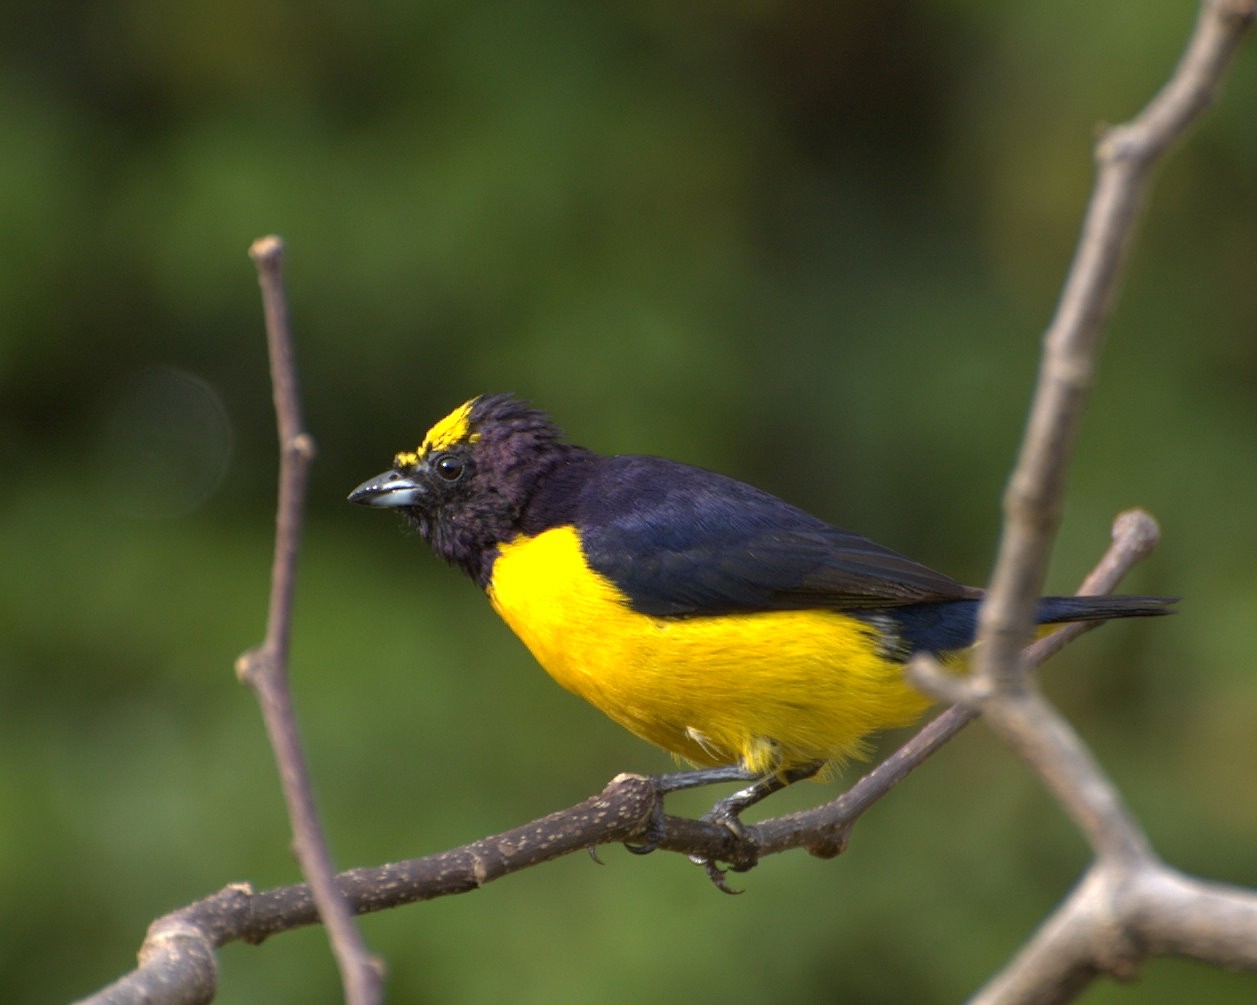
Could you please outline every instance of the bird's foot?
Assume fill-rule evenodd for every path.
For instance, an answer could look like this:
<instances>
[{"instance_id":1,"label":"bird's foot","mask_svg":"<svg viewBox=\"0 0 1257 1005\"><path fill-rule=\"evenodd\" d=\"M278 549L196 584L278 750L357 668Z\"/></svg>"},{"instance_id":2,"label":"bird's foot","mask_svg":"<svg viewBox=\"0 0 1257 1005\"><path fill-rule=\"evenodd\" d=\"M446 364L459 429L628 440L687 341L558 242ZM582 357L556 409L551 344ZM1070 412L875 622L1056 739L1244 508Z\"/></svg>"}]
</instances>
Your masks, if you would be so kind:
<instances>
[{"instance_id":1,"label":"bird's foot","mask_svg":"<svg viewBox=\"0 0 1257 1005\"><path fill-rule=\"evenodd\" d=\"M758 862L759 847L748 833L741 819L741 813L773 793L795 782L814 776L823 765L817 761L780 773L773 773L758 777L752 784L718 801L701 819L724 827L734 838L731 856L723 860L729 868L723 868L713 859L697 855L691 856L691 861L703 866L711 882L724 893L735 894L743 891L729 887L725 879L728 871L745 872L755 867Z\"/></svg>"},{"instance_id":2,"label":"bird's foot","mask_svg":"<svg viewBox=\"0 0 1257 1005\"><path fill-rule=\"evenodd\" d=\"M656 776L651 779L656 797L640 843L625 843L625 847L634 854L647 854L657 849L666 835L663 800L668 793L710 784L732 781L750 781L750 785L716 802L710 810L700 818L703 822L719 825L730 833L732 840L719 859L702 855L690 855L691 861L702 866L713 884L724 893L735 894L742 892L729 886L725 878L728 872L747 872L758 863L759 849L740 818L741 813L764 798L796 781L811 777L821 769L821 761L779 772L762 775L734 765Z\"/></svg>"},{"instance_id":3,"label":"bird's foot","mask_svg":"<svg viewBox=\"0 0 1257 1005\"><path fill-rule=\"evenodd\" d=\"M646 855L656 850L659 846L666 833L664 818L664 807L662 795L656 785L656 797L644 830L642 841L637 843L624 842L624 847L631 853L638 855Z\"/></svg>"},{"instance_id":4,"label":"bird's foot","mask_svg":"<svg viewBox=\"0 0 1257 1005\"><path fill-rule=\"evenodd\" d=\"M758 864L758 847L740 818L741 811L763 796L747 801L748 794L762 784L762 778L753 785L716 802L711 809L700 818L704 822L717 825L728 831L732 838L729 854L718 860L701 855L689 855L692 862L703 867L710 881L722 892L732 895L741 894L743 890L731 887L726 880L728 872L747 872Z\"/></svg>"},{"instance_id":5,"label":"bird's foot","mask_svg":"<svg viewBox=\"0 0 1257 1005\"><path fill-rule=\"evenodd\" d=\"M625 847L632 853L641 855L648 854L656 850L666 833L664 818L664 797L669 793L716 783L732 781L748 781L758 777L737 766L724 766L655 776L651 777L656 799L644 831L641 843L625 843Z\"/></svg>"}]
</instances>

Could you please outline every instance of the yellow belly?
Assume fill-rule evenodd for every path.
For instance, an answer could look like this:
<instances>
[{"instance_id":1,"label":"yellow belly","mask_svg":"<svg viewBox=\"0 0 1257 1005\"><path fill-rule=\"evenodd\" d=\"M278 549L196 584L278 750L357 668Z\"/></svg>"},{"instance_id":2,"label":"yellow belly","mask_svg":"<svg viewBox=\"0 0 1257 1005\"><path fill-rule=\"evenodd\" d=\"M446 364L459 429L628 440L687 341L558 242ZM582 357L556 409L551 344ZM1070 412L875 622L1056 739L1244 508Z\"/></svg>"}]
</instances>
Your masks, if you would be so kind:
<instances>
[{"instance_id":1,"label":"yellow belly","mask_svg":"<svg viewBox=\"0 0 1257 1005\"><path fill-rule=\"evenodd\" d=\"M492 605L554 679L639 736L699 765L742 763L755 773L859 755L868 734L912 722L930 702L905 682L902 665L881 655L875 630L863 621L831 611L788 611L671 619L635 613L613 583L588 568L573 528L562 527L504 545L494 567L488 592Z\"/></svg>"}]
</instances>

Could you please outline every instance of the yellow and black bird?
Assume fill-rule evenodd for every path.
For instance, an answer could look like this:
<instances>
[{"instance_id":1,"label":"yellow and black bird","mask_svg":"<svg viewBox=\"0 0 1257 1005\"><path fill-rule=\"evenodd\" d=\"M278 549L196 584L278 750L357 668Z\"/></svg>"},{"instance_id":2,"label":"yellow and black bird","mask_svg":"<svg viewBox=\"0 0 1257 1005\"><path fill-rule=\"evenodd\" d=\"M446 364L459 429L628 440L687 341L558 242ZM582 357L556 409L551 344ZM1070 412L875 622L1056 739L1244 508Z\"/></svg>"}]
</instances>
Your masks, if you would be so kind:
<instances>
[{"instance_id":1,"label":"yellow and black bird","mask_svg":"<svg viewBox=\"0 0 1257 1005\"><path fill-rule=\"evenodd\" d=\"M634 733L690 762L717 770L689 773L679 786L739 778L757 783L716 805L715 817L735 829L738 812L777 788L861 753L870 733L911 723L931 702L905 681L904 664L918 650L951 660L974 641L977 609L983 593L740 481L689 465L651 456L603 456L569 443L547 416L508 394L472 398L433 426L416 450L396 454L392 469L354 488L350 501L399 510L440 557L464 570L487 594L492 605L552 677ZM1173 601L1159 596L1045 597L1036 613L1039 624L1162 615Z\"/></svg>"}]
</instances>

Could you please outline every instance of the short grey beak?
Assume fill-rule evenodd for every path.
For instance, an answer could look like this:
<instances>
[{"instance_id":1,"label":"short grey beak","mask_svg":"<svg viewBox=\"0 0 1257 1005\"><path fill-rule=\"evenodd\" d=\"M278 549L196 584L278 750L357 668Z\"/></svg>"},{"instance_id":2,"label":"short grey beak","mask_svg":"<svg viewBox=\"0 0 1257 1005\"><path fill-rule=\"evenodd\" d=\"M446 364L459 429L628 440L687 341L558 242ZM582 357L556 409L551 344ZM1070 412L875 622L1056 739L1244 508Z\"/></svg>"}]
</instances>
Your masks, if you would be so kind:
<instances>
[{"instance_id":1,"label":"short grey beak","mask_svg":"<svg viewBox=\"0 0 1257 1005\"><path fill-rule=\"evenodd\" d=\"M395 470L391 470L374 477L355 488L348 496L348 501L377 508L394 508L420 505L427 493L421 484Z\"/></svg>"}]
</instances>

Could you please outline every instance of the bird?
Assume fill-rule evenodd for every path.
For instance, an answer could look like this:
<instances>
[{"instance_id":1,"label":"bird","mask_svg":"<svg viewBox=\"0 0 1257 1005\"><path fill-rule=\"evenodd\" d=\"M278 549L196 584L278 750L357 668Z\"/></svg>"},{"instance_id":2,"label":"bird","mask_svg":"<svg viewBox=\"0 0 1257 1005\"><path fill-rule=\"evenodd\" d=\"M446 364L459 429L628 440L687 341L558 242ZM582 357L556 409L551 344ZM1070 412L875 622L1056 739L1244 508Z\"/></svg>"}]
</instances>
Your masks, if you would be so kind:
<instances>
[{"instance_id":1,"label":"bird","mask_svg":"<svg viewBox=\"0 0 1257 1005\"><path fill-rule=\"evenodd\" d=\"M932 702L908 682L904 664L920 651L956 666L973 642L983 592L734 478L676 461L648 455L602 455L570 442L548 415L512 394L486 394L467 400L433 425L416 448L396 453L390 469L360 484L347 497L356 504L397 510L438 556L467 574L549 675L636 735L672 753L698 770L677 773L662 792L727 779L753 783L717 804L708 816L739 834L738 814L776 789L867 754L873 734L913 723ZM1163 615L1177 598L1145 596L1052 596L1040 600L1035 620L1041 625Z\"/></svg>"}]
</instances>

